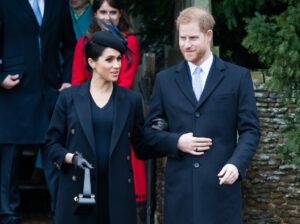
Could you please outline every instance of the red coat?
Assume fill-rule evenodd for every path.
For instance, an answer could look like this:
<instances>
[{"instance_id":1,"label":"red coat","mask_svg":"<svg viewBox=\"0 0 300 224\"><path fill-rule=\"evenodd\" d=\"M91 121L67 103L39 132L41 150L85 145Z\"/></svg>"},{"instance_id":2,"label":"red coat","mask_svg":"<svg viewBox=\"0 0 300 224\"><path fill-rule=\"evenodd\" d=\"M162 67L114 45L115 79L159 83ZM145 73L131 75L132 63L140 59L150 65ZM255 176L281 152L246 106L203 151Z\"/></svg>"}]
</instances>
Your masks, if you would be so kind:
<instances>
[{"instance_id":1,"label":"red coat","mask_svg":"<svg viewBox=\"0 0 300 224\"><path fill-rule=\"evenodd\" d=\"M130 66L128 66L128 62L123 54L121 61L122 65L119 78L117 82L117 85L127 88L132 88L135 76L137 71L138 65L140 58L138 41L134 35L130 34L126 36L128 44L128 48L132 51L132 61ZM91 78L92 74L86 69L85 54L83 44L86 37L85 35L78 40L74 53L74 57L72 69L72 79L71 81L72 85L76 85L81 84ZM146 178L144 162L136 158L132 149L131 151L133 173L134 175L134 180L136 199L137 202L146 202Z\"/></svg>"}]
</instances>

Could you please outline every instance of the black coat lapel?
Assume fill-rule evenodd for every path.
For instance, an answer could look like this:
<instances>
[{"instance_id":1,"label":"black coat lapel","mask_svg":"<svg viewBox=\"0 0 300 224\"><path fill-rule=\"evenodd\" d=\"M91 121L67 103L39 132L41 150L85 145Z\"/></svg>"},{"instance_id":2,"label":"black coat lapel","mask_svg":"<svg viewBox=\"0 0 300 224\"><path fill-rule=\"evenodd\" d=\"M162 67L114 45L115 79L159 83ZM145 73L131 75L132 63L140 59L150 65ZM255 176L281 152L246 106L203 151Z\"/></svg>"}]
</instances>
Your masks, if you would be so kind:
<instances>
[{"instance_id":1,"label":"black coat lapel","mask_svg":"<svg viewBox=\"0 0 300 224\"><path fill-rule=\"evenodd\" d=\"M45 0L45 5L43 17L42 23L42 27L44 27L46 24L48 20L49 22L49 17L53 14L53 10L56 10L54 6L54 1L52 0ZM52 23L51 25L53 25Z\"/></svg>"},{"instance_id":2,"label":"black coat lapel","mask_svg":"<svg viewBox=\"0 0 300 224\"><path fill-rule=\"evenodd\" d=\"M79 92L75 94L73 99L75 107L81 126L92 149L95 153L95 141L93 128L91 114L91 106L90 101L89 90L90 82L85 82L87 83L83 84L79 90Z\"/></svg>"},{"instance_id":3,"label":"black coat lapel","mask_svg":"<svg viewBox=\"0 0 300 224\"><path fill-rule=\"evenodd\" d=\"M21 14L22 12L29 20L27 22L33 23L31 22L36 21L34 22L38 29L39 26L36 18L36 17L30 4L28 0L18 0L18 2L20 5L22 9L23 10L19 10Z\"/></svg>"},{"instance_id":4,"label":"black coat lapel","mask_svg":"<svg viewBox=\"0 0 300 224\"><path fill-rule=\"evenodd\" d=\"M115 91L114 106L113 125L111 141L110 148L110 156L115 148L124 128L125 125L128 119L128 115L130 108L130 99L128 99L120 87L114 85Z\"/></svg>"},{"instance_id":5,"label":"black coat lapel","mask_svg":"<svg viewBox=\"0 0 300 224\"><path fill-rule=\"evenodd\" d=\"M179 87L179 88L189 101L195 106L197 105L197 101L194 93L193 90L190 74L190 72L186 62L183 62L179 64L176 70L177 73L175 79Z\"/></svg>"},{"instance_id":6,"label":"black coat lapel","mask_svg":"<svg viewBox=\"0 0 300 224\"><path fill-rule=\"evenodd\" d=\"M212 66L210 70L201 96L198 104L197 107L201 106L213 91L219 84L223 79L224 78L224 74L222 72L225 68L224 64L223 63L219 58L215 57L214 56L214 60Z\"/></svg>"}]
</instances>

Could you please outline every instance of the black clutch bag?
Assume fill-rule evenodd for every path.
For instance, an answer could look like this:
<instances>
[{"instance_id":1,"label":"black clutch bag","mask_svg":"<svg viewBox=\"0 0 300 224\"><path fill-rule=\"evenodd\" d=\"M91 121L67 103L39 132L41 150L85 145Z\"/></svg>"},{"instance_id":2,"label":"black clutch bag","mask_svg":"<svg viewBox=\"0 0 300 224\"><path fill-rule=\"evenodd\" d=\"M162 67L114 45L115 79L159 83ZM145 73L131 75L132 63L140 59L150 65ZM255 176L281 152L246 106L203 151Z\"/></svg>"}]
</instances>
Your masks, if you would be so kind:
<instances>
[{"instance_id":1,"label":"black clutch bag","mask_svg":"<svg viewBox=\"0 0 300 224\"><path fill-rule=\"evenodd\" d=\"M96 202L95 195L91 193L90 171L90 169L89 168L85 168L84 171L84 176L83 193L78 195L74 197L74 202L75 206L74 213L76 215L89 215L92 213L96 206Z\"/></svg>"}]
</instances>

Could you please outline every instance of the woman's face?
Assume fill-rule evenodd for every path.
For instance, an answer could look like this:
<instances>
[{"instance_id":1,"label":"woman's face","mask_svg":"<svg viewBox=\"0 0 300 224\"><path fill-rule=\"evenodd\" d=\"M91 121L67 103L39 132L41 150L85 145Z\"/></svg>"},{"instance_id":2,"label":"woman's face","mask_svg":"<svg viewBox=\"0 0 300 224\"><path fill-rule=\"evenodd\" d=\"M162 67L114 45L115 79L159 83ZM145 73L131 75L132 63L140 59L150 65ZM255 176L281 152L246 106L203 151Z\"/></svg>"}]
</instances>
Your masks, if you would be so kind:
<instances>
[{"instance_id":1,"label":"woman's face","mask_svg":"<svg viewBox=\"0 0 300 224\"><path fill-rule=\"evenodd\" d=\"M108 23L109 23L109 17L113 21L116 26L118 26L121 15L120 11L118 9L111 7L105 0L97 11L96 10L95 17L100 19Z\"/></svg>"},{"instance_id":2,"label":"woman's face","mask_svg":"<svg viewBox=\"0 0 300 224\"><path fill-rule=\"evenodd\" d=\"M95 61L93 59L89 58L88 57L88 62L91 67L93 70L93 76L97 75L101 77L104 81L114 82L118 80L119 75L121 67L121 56L120 52L112 48L105 48L105 49L100 57Z\"/></svg>"}]
</instances>

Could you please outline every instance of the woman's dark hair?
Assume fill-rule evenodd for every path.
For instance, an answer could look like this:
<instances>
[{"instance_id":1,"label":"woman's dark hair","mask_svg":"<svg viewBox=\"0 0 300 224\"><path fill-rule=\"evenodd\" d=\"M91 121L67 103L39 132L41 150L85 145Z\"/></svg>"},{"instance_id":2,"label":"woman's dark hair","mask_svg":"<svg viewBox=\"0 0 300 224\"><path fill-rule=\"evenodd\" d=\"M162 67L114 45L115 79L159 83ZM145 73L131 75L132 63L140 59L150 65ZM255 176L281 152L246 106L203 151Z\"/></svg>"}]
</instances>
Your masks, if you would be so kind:
<instances>
[{"instance_id":1,"label":"woman's dark hair","mask_svg":"<svg viewBox=\"0 0 300 224\"><path fill-rule=\"evenodd\" d=\"M101 56L106 47L93 42L92 40L87 43L86 42L85 49L85 56L86 66L88 71L92 72L92 68L90 66L88 62L88 58L90 58L95 61Z\"/></svg>"},{"instance_id":2,"label":"woman's dark hair","mask_svg":"<svg viewBox=\"0 0 300 224\"><path fill-rule=\"evenodd\" d=\"M92 7L93 9L93 13L94 15L97 11L105 1L112 7L118 9L121 15L120 18L118 26L117 26L122 33L131 33L132 31L132 27L127 14L121 0L94 0ZM101 29L98 24L95 18L93 16L92 22L88 30L87 36L90 40L92 34L97 31L101 31Z\"/></svg>"}]
</instances>

